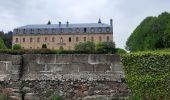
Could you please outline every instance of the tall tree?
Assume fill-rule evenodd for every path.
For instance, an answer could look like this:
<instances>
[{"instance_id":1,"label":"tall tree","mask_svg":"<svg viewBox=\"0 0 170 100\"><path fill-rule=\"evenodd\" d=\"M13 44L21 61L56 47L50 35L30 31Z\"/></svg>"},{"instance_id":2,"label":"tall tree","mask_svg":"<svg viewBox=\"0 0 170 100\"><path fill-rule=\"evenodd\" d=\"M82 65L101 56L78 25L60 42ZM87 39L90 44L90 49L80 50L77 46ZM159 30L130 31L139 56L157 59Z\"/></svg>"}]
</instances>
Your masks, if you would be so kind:
<instances>
[{"instance_id":1,"label":"tall tree","mask_svg":"<svg viewBox=\"0 0 170 100\"><path fill-rule=\"evenodd\" d=\"M152 50L157 49L168 48L167 43L168 45L167 41L170 40L169 36L170 32L168 29L170 21L170 13L164 12L162 14L157 17L148 17L144 19L141 23L134 31L128 39L126 43L126 49L130 51L135 51Z\"/></svg>"}]
</instances>

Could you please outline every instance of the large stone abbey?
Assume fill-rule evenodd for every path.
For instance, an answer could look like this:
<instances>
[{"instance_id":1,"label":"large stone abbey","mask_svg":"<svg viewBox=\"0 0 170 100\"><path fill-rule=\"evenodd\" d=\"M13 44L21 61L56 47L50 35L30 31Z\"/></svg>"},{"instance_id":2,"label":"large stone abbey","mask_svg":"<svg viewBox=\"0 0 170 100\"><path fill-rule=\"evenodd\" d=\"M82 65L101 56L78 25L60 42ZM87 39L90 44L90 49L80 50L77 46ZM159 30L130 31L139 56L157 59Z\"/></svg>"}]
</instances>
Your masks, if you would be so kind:
<instances>
[{"instance_id":1,"label":"large stone abbey","mask_svg":"<svg viewBox=\"0 0 170 100\"><path fill-rule=\"evenodd\" d=\"M32 25L28 25L24 26L14 29L13 34L13 45L15 44L19 44L21 45L23 49L41 49L43 44L46 44L48 49L58 49L62 48L65 50L73 50L75 45L80 43L81 42L91 41L95 43L100 42L109 41L113 41L113 29L112 18L110 21L110 25L103 23L102 23L100 19L99 19L98 23L93 23L75 24L71 24L68 22L65 23L67 24L62 24L60 21L59 24L55 24L47 23L49 24Z\"/></svg>"}]
</instances>

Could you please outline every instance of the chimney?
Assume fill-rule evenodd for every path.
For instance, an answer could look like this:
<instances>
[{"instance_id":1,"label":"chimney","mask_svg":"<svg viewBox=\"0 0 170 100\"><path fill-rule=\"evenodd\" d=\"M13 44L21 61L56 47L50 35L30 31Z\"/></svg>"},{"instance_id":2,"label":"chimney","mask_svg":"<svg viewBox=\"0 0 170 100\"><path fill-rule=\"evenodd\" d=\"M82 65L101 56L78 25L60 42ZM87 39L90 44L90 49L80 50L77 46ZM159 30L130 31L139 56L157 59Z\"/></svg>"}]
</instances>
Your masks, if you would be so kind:
<instances>
[{"instance_id":1,"label":"chimney","mask_svg":"<svg viewBox=\"0 0 170 100\"><path fill-rule=\"evenodd\" d=\"M59 27L61 27L61 22L59 22Z\"/></svg>"},{"instance_id":2,"label":"chimney","mask_svg":"<svg viewBox=\"0 0 170 100\"><path fill-rule=\"evenodd\" d=\"M114 20L110 19L110 26L113 26L113 21Z\"/></svg>"},{"instance_id":3,"label":"chimney","mask_svg":"<svg viewBox=\"0 0 170 100\"><path fill-rule=\"evenodd\" d=\"M100 17L98 23L101 23L101 20Z\"/></svg>"},{"instance_id":4,"label":"chimney","mask_svg":"<svg viewBox=\"0 0 170 100\"><path fill-rule=\"evenodd\" d=\"M67 20L66 24L67 28L69 26L69 22Z\"/></svg>"}]
</instances>

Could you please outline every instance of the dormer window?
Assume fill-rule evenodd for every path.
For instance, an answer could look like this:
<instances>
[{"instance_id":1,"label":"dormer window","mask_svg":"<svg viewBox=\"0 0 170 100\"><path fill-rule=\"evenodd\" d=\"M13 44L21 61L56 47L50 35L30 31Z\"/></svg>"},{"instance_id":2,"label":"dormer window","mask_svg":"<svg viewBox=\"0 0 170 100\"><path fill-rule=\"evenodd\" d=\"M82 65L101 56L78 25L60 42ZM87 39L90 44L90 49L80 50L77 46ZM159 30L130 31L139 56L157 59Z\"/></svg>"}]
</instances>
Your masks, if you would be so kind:
<instances>
[{"instance_id":1,"label":"dormer window","mask_svg":"<svg viewBox=\"0 0 170 100\"><path fill-rule=\"evenodd\" d=\"M45 33L48 33L48 29L44 29Z\"/></svg>"},{"instance_id":2,"label":"dormer window","mask_svg":"<svg viewBox=\"0 0 170 100\"><path fill-rule=\"evenodd\" d=\"M108 26L106 29L107 32L110 32L110 28Z\"/></svg>"},{"instance_id":3,"label":"dormer window","mask_svg":"<svg viewBox=\"0 0 170 100\"><path fill-rule=\"evenodd\" d=\"M98 31L101 32L102 32L102 28L98 28Z\"/></svg>"},{"instance_id":4,"label":"dormer window","mask_svg":"<svg viewBox=\"0 0 170 100\"><path fill-rule=\"evenodd\" d=\"M94 28L91 28L91 31L92 33L96 31L95 30Z\"/></svg>"},{"instance_id":5,"label":"dormer window","mask_svg":"<svg viewBox=\"0 0 170 100\"><path fill-rule=\"evenodd\" d=\"M79 27L78 29L77 27L76 32L79 33L80 31Z\"/></svg>"},{"instance_id":6,"label":"dormer window","mask_svg":"<svg viewBox=\"0 0 170 100\"><path fill-rule=\"evenodd\" d=\"M60 33L63 33L64 31L64 29L62 27L60 30Z\"/></svg>"},{"instance_id":7,"label":"dormer window","mask_svg":"<svg viewBox=\"0 0 170 100\"><path fill-rule=\"evenodd\" d=\"M87 28L84 28L84 33L88 32L87 31Z\"/></svg>"},{"instance_id":8,"label":"dormer window","mask_svg":"<svg viewBox=\"0 0 170 100\"><path fill-rule=\"evenodd\" d=\"M23 34L27 33L26 32L26 29L23 29Z\"/></svg>"},{"instance_id":9,"label":"dormer window","mask_svg":"<svg viewBox=\"0 0 170 100\"><path fill-rule=\"evenodd\" d=\"M72 29L70 27L69 29L69 33L72 33Z\"/></svg>"},{"instance_id":10,"label":"dormer window","mask_svg":"<svg viewBox=\"0 0 170 100\"><path fill-rule=\"evenodd\" d=\"M55 33L55 29L53 27L52 32L53 33Z\"/></svg>"}]
</instances>

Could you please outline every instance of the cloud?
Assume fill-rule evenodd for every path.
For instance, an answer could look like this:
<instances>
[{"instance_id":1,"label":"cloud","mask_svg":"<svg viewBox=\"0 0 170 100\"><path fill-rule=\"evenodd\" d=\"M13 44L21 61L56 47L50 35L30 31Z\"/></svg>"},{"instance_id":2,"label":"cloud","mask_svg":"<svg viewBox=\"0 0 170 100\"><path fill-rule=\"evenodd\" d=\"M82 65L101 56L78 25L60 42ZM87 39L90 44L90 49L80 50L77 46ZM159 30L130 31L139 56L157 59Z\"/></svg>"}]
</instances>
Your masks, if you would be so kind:
<instances>
[{"instance_id":1,"label":"cloud","mask_svg":"<svg viewBox=\"0 0 170 100\"><path fill-rule=\"evenodd\" d=\"M117 47L121 47L124 48L126 40L136 27L145 17L150 16L156 16L162 12L165 11L170 11L170 6L167 4L170 4L170 1L164 0L109 0L0 0L0 13L1 11L0 18L0 30L8 31L21 26L28 24L42 24L47 23L48 19L52 21L52 23L57 23L61 20L64 24L68 19L70 23L86 23L97 22L100 17L104 23L109 23L110 18L113 18L114 24L114 40L116 43Z\"/></svg>"}]
</instances>

